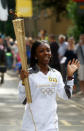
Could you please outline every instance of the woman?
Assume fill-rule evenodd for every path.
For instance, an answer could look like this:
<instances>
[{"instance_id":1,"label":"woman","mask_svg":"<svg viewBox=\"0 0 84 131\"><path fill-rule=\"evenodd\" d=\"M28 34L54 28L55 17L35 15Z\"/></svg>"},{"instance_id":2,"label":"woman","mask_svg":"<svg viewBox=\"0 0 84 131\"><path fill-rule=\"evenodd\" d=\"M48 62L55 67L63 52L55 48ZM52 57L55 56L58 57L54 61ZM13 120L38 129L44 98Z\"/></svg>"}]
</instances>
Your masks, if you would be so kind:
<instances>
[{"instance_id":1,"label":"woman","mask_svg":"<svg viewBox=\"0 0 84 131\"><path fill-rule=\"evenodd\" d=\"M21 73L21 78L22 80L19 84L19 97L22 103L25 103L26 101L25 90L23 81L24 79L25 78L29 76L30 89L31 89L32 102L31 104L27 104L26 102L25 114L24 112L23 122L22 131L58 131L58 117L56 111L57 111L56 94L58 94L58 96L66 100L71 97L73 85L73 73L77 70L79 66L79 62L77 60L72 62L71 64L69 61L67 69L67 81L65 85L63 82L62 77L60 73L56 70L49 67L48 64L50 60L51 56L51 52L49 44L44 41L40 41L42 42L35 42L32 47L31 52L31 68L27 74L27 72L22 70Z\"/></svg>"},{"instance_id":2,"label":"woman","mask_svg":"<svg viewBox=\"0 0 84 131\"><path fill-rule=\"evenodd\" d=\"M77 59L77 54L75 52L75 41L73 37L69 37L71 38L68 38L68 49L66 51L64 56L67 58L65 62L65 63L66 68L68 63L71 59L72 62L73 59ZM78 77L78 73L77 70L74 74L74 86L73 90L74 88L73 93L77 93L75 92L79 91L79 84Z\"/></svg>"},{"instance_id":3,"label":"woman","mask_svg":"<svg viewBox=\"0 0 84 131\"><path fill-rule=\"evenodd\" d=\"M0 34L0 84L3 84L4 82L4 73L5 73L7 69L6 64L6 56L5 52L6 54L5 50L3 40Z\"/></svg>"},{"instance_id":4,"label":"woman","mask_svg":"<svg viewBox=\"0 0 84 131\"><path fill-rule=\"evenodd\" d=\"M66 66L71 59L72 62L73 58L76 59L77 59L77 54L75 52L75 41L73 37L69 37L71 38L68 38L68 48L65 53L64 55L67 59L66 60L66 64L65 62Z\"/></svg>"}]
</instances>

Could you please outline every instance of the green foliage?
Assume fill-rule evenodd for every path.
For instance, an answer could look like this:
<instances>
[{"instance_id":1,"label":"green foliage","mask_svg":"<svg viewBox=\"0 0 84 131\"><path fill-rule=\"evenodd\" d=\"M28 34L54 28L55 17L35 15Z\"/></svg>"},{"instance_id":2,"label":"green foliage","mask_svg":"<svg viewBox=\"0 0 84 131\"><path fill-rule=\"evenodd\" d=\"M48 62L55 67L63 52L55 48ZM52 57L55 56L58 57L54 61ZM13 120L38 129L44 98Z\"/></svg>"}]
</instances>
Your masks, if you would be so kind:
<instances>
[{"instance_id":1,"label":"green foliage","mask_svg":"<svg viewBox=\"0 0 84 131\"><path fill-rule=\"evenodd\" d=\"M56 15L56 20L60 21L58 20L60 20L60 15L61 13L65 13L66 11L66 6L69 0L33 0L34 6L35 4L34 8L36 8L37 6L38 10L40 10L50 8L51 9L53 13L52 14Z\"/></svg>"},{"instance_id":2,"label":"green foliage","mask_svg":"<svg viewBox=\"0 0 84 131\"><path fill-rule=\"evenodd\" d=\"M71 18L73 22L75 22L78 16L77 15L77 3L72 1L73 0L70 0L68 4L67 5L66 10L67 8L69 18Z\"/></svg>"},{"instance_id":3,"label":"green foliage","mask_svg":"<svg viewBox=\"0 0 84 131\"><path fill-rule=\"evenodd\" d=\"M84 33L84 16L80 14L78 14L78 7L77 3L72 1L73 0L70 0L67 6L68 15L71 20L72 18L73 26L71 27L69 27L68 32L68 36L75 36L73 37L77 40L76 41L79 39L79 35L82 33Z\"/></svg>"},{"instance_id":4,"label":"green foliage","mask_svg":"<svg viewBox=\"0 0 84 131\"><path fill-rule=\"evenodd\" d=\"M68 0L67 1L65 0L51 0L53 1L49 0L43 0L41 6L43 8L53 8L56 12L60 13L64 11L66 11L66 5L68 2Z\"/></svg>"},{"instance_id":5,"label":"green foliage","mask_svg":"<svg viewBox=\"0 0 84 131\"><path fill-rule=\"evenodd\" d=\"M68 29L67 33L68 37L72 37L73 36L75 38L76 42L78 41L80 33L80 31L79 31L77 26L75 24L74 26L70 26Z\"/></svg>"}]
</instances>

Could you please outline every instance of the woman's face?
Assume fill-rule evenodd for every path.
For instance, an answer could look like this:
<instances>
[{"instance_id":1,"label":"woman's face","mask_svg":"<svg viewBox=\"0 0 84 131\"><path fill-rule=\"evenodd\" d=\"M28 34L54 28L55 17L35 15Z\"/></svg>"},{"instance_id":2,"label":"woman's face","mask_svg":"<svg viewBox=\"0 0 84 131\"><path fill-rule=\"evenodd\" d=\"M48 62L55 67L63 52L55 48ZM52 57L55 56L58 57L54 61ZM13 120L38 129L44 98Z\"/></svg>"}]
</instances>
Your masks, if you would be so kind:
<instances>
[{"instance_id":1,"label":"woman's face","mask_svg":"<svg viewBox=\"0 0 84 131\"><path fill-rule=\"evenodd\" d=\"M44 44L39 45L36 50L36 56L35 57L37 58L38 62L38 64L47 65L49 62L51 57L51 53L50 46L46 43L42 43Z\"/></svg>"},{"instance_id":2,"label":"woman's face","mask_svg":"<svg viewBox=\"0 0 84 131\"><path fill-rule=\"evenodd\" d=\"M74 39L69 39L68 42L69 43L68 47L72 49L73 47L74 49L74 43L75 43Z\"/></svg>"},{"instance_id":3,"label":"woman's face","mask_svg":"<svg viewBox=\"0 0 84 131\"><path fill-rule=\"evenodd\" d=\"M73 39L69 39L71 40L68 40L69 45L73 45L74 42Z\"/></svg>"}]
</instances>

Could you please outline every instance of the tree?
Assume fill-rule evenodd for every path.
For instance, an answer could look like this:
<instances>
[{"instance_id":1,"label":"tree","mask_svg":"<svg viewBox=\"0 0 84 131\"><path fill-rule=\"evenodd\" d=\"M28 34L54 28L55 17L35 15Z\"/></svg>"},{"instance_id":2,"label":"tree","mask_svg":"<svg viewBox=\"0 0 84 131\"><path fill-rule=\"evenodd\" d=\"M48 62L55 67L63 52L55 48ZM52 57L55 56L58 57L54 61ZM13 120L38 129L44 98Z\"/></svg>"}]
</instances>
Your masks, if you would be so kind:
<instances>
[{"instance_id":1,"label":"tree","mask_svg":"<svg viewBox=\"0 0 84 131\"><path fill-rule=\"evenodd\" d=\"M56 15L56 20L58 20L59 22L60 18L60 14L62 13L66 13L66 6L69 0L51 0L53 1L49 0L40 0L38 3L38 0L36 0L37 2L37 7L41 9L39 10L50 8L52 10L52 14ZM34 0L33 0L34 2L36 1Z\"/></svg>"},{"instance_id":2,"label":"tree","mask_svg":"<svg viewBox=\"0 0 84 131\"><path fill-rule=\"evenodd\" d=\"M67 6L68 15L71 20L72 20L73 24L73 26L69 28L68 33L69 36L74 36L74 37L76 40L77 42L79 38L79 35L82 33L84 33L84 15L78 14L78 7L77 3L72 1L73 0L70 0Z\"/></svg>"}]
</instances>

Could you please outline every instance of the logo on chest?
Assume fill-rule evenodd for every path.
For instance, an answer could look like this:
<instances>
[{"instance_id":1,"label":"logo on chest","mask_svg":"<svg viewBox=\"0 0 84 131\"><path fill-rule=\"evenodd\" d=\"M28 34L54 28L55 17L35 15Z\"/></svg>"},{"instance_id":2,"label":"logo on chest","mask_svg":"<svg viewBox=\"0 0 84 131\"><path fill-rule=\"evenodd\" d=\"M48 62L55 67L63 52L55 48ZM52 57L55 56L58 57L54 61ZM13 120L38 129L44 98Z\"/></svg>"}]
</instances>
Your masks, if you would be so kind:
<instances>
[{"instance_id":1,"label":"logo on chest","mask_svg":"<svg viewBox=\"0 0 84 131\"><path fill-rule=\"evenodd\" d=\"M42 94L47 95L45 96L50 95L51 95L55 93L55 88L42 88L40 89L42 93Z\"/></svg>"},{"instance_id":2,"label":"logo on chest","mask_svg":"<svg viewBox=\"0 0 84 131\"><path fill-rule=\"evenodd\" d=\"M56 82L57 84L57 79L52 77L48 77L49 82Z\"/></svg>"}]
</instances>

